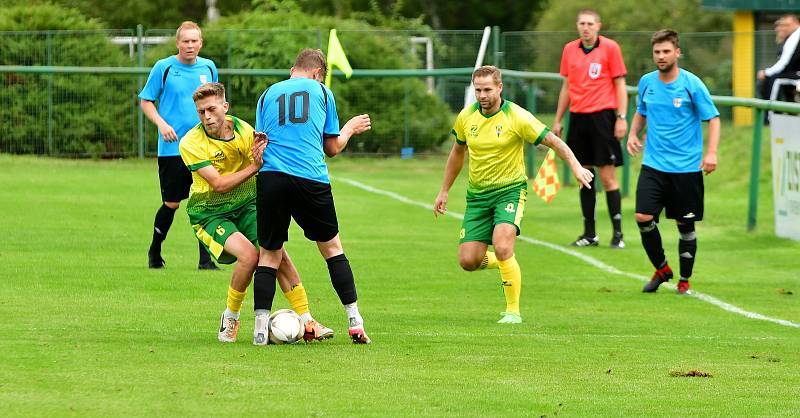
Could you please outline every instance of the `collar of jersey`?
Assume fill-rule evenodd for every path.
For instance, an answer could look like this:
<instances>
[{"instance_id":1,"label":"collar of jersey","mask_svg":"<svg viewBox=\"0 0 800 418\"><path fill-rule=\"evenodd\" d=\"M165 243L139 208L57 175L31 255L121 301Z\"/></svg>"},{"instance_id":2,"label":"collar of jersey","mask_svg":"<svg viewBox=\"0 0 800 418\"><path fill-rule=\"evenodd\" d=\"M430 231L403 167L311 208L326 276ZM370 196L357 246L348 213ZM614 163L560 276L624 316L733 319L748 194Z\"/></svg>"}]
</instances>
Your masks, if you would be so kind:
<instances>
[{"instance_id":1,"label":"collar of jersey","mask_svg":"<svg viewBox=\"0 0 800 418\"><path fill-rule=\"evenodd\" d=\"M227 142L231 141L236 138L236 133L240 131L240 126L238 118L232 115L226 115L226 121L230 119L233 123L233 129L234 133L233 137L225 139L215 137L208 133L202 123L200 124L204 132L208 138L219 141Z\"/></svg>"},{"instance_id":2,"label":"collar of jersey","mask_svg":"<svg viewBox=\"0 0 800 418\"><path fill-rule=\"evenodd\" d=\"M494 116L502 111L506 111L507 110L509 106L508 102L501 98L501 105L496 112L492 113L493 114L487 115L483 114L480 108L480 105L477 106L477 111L478 109L479 114L488 119Z\"/></svg>"},{"instance_id":3,"label":"collar of jersey","mask_svg":"<svg viewBox=\"0 0 800 418\"><path fill-rule=\"evenodd\" d=\"M582 42L579 38L577 45L579 49L585 53L583 54L587 54L591 52L597 48L600 44L601 37L599 34L598 37L596 41L592 47L588 50L584 47Z\"/></svg>"}]
</instances>

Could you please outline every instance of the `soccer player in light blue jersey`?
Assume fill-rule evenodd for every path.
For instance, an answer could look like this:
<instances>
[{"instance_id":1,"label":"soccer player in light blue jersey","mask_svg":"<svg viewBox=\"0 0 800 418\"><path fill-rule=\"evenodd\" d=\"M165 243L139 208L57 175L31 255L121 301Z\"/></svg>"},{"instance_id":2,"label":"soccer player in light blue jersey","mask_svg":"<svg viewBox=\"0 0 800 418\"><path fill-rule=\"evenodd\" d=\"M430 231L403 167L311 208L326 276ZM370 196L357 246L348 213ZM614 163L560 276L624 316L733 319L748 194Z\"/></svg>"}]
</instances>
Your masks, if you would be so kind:
<instances>
[{"instance_id":1,"label":"soccer player in light blue jersey","mask_svg":"<svg viewBox=\"0 0 800 418\"><path fill-rule=\"evenodd\" d=\"M276 271L281 262L283 245L288 239L288 228L292 218L303 229L305 237L316 242L320 253L326 261L332 285L345 308L349 322L349 334L354 343L363 344L372 342L364 330L363 321L357 306L357 296L353 273L340 241L338 225L325 157L333 157L343 150L352 136L369 130L371 126L369 115L354 116L340 130L334 97L331 91L321 83L326 73L325 57L319 49L304 49L299 53L291 70L291 78L270 86L258 99L256 115L256 130L267 134L270 142L263 155L263 165L257 177L258 238L260 246L260 257L254 278L254 295L261 295L254 302L256 313L256 327L254 341L258 341L260 333L266 334L268 309L275 292ZM259 323L264 325L259 332Z\"/></svg>"},{"instance_id":2,"label":"soccer player in light blue jersey","mask_svg":"<svg viewBox=\"0 0 800 418\"><path fill-rule=\"evenodd\" d=\"M703 171L708 175L717 168L717 150L720 139L720 123L719 114L704 83L695 75L679 67L677 62L681 54L678 32L666 29L655 33L651 40L653 57L658 69L641 77L638 86L639 102L628 138L627 149L632 157L641 152L644 144L644 157L636 191L636 217L645 250L656 271L649 282L643 287L643 292L655 292L660 285L674 276L665 256L657 223L661 210L666 209L666 218L675 219L680 235L679 243L680 279L677 288L679 294L687 294L697 249L695 223L703 219L704 199ZM702 121L708 121L708 147L704 156ZM646 125L646 141L639 136Z\"/></svg>"},{"instance_id":3,"label":"soccer player in light blue jersey","mask_svg":"<svg viewBox=\"0 0 800 418\"><path fill-rule=\"evenodd\" d=\"M178 53L158 61L152 68L145 86L139 95L142 113L158 127L158 155L159 177L162 199L162 204L155 217L153 235L148 255L149 268L163 268L165 263L161 255L161 248L173 221L175 212L180 205L180 201L188 198L193 176L180 158L179 141L188 131L200 122L192 96L195 90L202 84L218 81L218 73L214 61L198 56L203 44L201 29L197 24L188 21L182 23L176 33L176 44ZM199 256L198 269L218 270L203 246L199 244Z\"/></svg>"}]
</instances>

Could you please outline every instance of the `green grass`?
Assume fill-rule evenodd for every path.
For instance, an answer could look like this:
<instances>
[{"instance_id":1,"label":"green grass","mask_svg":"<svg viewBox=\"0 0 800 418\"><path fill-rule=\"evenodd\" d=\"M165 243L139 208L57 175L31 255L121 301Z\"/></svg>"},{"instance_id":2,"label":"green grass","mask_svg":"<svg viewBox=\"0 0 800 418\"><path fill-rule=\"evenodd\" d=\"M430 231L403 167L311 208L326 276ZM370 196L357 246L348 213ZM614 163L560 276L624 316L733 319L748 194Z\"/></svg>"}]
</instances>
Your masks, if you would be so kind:
<instances>
[{"instance_id":1,"label":"green grass","mask_svg":"<svg viewBox=\"0 0 800 418\"><path fill-rule=\"evenodd\" d=\"M197 272L196 242L181 209L163 249L168 269L152 272L145 267L153 215L159 203L155 161L76 161L0 156L0 196L4 209L4 227L0 247L3 264L0 286L0 403L5 416L166 416L170 415L363 416L455 415L462 416L758 416L795 415L799 409L800 330L733 314L692 297L682 297L664 290L651 296L640 293L642 282L626 276L611 274L561 252L519 241L516 252L524 277L522 308L525 322L517 327L494 324L504 306L497 271L471 273L461 272L456 261L459 220L449 217L435 219L429 210L361 190L342 180L351 179L431 205L439 188L445 157L414 159L343 159L332 161L333 186L345 248L356 275L360 307L374 345L354 346L347 340L344 313L330 285L326 268L313 245L293 226L287 247L300 269L316 317L338 333L334 340L306 345L255 347L250 344L252 298L245 302L240 342L228 346L215 341L219 311L223 310L230 266L223 272ZM746 233L749 134L735 131L724 139L719 171L706 178L706 219L698 226L699 248L692 288L749 311L800 323L799 243L774 237L767 156L765 152L757 231ZM581 231L576 187L564 188L550 206L531 196L523 224L523 235L565 245ZM606 247L611 234L603 195L598 198L597 217L603 247L579 250L622 271L645 276L652 273L633 221L633 197L623 199L627 250L613 251ZM678 233L670 221L660 225L669 258L676 259ZM450 210L463 213L464 172L450 194ZM709 372L713 377L672 377L671 372ZM287 306L284 296L277 294L275 308Z\"/></svg>"}]
</instances>

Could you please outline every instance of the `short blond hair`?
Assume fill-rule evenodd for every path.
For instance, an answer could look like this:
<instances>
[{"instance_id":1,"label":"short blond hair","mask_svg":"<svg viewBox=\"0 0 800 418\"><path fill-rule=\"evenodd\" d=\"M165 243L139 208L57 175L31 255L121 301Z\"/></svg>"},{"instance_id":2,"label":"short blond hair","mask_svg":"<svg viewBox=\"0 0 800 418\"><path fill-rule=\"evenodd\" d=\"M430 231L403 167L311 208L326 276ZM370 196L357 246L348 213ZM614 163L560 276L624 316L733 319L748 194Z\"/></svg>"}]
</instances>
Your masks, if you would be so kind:
<instances>
[{"instance_id":1,"label":"short blond hair","mask_svg":"<svg viewBox=\"0 0 800 418\"><path fill-rule=\"evenodd\" d=\"M594 16L596 22L601 22L601 18L599 13L596 11L592 9L585 8L580 10L577 14L576 19L579 20L581 15L589 15Z\"/></svg>"},{"instance_id":2,"label":"short blond hair","mask_svg":"<svg viewBox=\"0 0 800 418\"><path fill-rule=\"evenodd\" d=\"M185 21L180 24L176 31L176 39L179 40L180 38L181 32L188 29L189 30L193 29L197 30L200 34L200 38L202 39L202 31L199 25L192 21Z\"/></svg>"},{"instance_id":3,"label":"short blond hair","mask_svg":"<svg viewBox=\"0 0 800 418\"><path fill-rule=\"evenodd\" d=\"M490 65L484 65L475 70L472 75L472 79L474 82L475 78L482 77L491 76L496 85L500 85L502 82L502 78L501 71L497 67Z\"/></svg>"},{"instance_id":4,"label":"short blond hair","mask_svg":"<svg viewBox=\"0 0 800 418\"><path fill-rule=\"evenodd\" d=\"M322 69L322 76L325 77L327 70L327 66L325 56L320 49L305 48L299 52L294 63L294 67L298 69L307 71L317 69Z\"/></svg>"},{"instance_id":5,"label":"short blond hair","mask_svg":"<svg viewBox=\"0 0 800 418\"><path fill-rule=\"evenodd\" d=\"M225 99L225 89L223 84L218 82L211 82L203 84L194 91L192 97L195 102L196 102L208 97L216 97L221 98L224 103Z\"/></svg>"}]
</instances>

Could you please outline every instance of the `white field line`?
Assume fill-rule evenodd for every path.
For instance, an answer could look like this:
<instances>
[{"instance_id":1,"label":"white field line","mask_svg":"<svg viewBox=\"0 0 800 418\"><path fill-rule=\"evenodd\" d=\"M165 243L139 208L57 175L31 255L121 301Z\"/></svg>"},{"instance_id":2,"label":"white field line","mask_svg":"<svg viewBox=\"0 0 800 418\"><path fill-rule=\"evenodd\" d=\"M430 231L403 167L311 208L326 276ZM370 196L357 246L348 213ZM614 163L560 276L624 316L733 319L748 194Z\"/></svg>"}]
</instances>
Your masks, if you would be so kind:
<instances>
[{"instance_id":1,"label":"white field line","mask_svg":"<svg viewBox=\"0 0 800 418\"><path fill-rule=\"evenodd\" d=\"M526 236L520 235L517 239L536 245L548 248L577 258L601 270L614 274L629 277L643 282L648 281L648 277L638 274L622 271L595 258L565 247ZM771 317L757 313L748 311L718 299L710 295L690 290L688 294L693 297L718 307L726 311L741 315L748 318L766 321L789 327L800 328L800 324L792 321ZM432 204L415 201L399 194L389 191L376 188L355 180L340 177L336 177L337 180L369 192L389 197L407 204L414 205L432 211ZM458 219L463 219L463 214L449 211L445 214ZM661 285L671 289L675 288L674 284L666 283Z\"/></svg>"}]
</instances>

